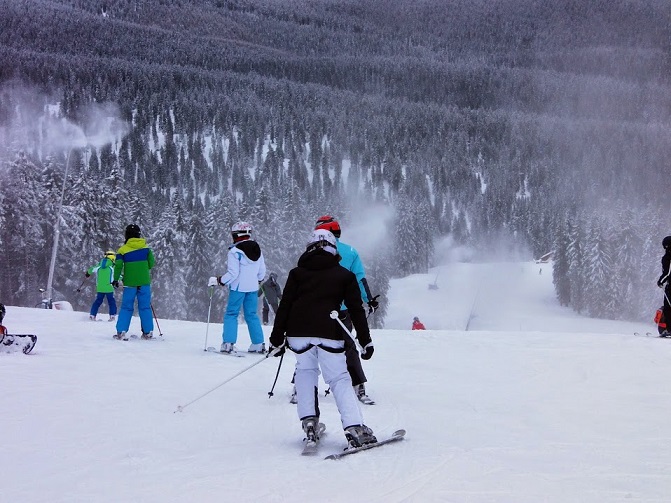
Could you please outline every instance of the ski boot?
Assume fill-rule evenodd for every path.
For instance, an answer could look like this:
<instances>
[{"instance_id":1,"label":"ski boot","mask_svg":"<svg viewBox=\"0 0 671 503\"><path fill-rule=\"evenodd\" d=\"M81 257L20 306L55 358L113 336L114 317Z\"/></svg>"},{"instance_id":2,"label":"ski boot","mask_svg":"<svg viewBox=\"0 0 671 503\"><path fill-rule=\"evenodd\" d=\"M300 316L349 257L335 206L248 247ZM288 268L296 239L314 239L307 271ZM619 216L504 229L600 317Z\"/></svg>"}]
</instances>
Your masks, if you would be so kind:
<instances>
[{"instance_id":1,"label":"ski boot","mask_svg":"<svg viewBox=\"0 0 671 503\"><path fill-rule=\"evenodd\" d=\"M144 332L142 332L141 339L146 340L153 339L153 332L151 331L146 333Z\"/></svg>"},{"instance_id":2,"label":"ski boot","mask_svg":"<svg viewBox=\"0 0 671 503\"><path fill-rule=\"evenodd\" d=\"M350 448L356 448L368 444L375 443L378 441L370 428L364 425L356 425L345 428L345 434Z\"/></svg>"},{"instance_id":3,"label":"ski boot","mask_svg":"<svg viewBox=\"0 0 671 503\"><path fill-rule=\"evenodd\" d=\"M222 353L226 353L230 354L236 352L235 347L233 343L229 343L225 342L221 344L220 352Z\"/></svg>"},{"instance_id":4,"label":"ski boot","mask_svg":"<svg viewBox=\"0 0 671 503\"><path fill-rule=\"evenodd\" d=\"M370 398L366 393L365 384L361 382L361 384L354 386L355 393L359 401L367 405L372 405L376 402Z\"/></svg>"},{"instance_id":5,"label":"ski boot","mask_svg":"<svg viewBox=\"0 0 671 503\"><path fill-rule=\"evenodd\" d=\"M118 333L114 335L113 338L117 340L121 340L128 341L129 339L127 332L116 332Z\"/></svg>"},{"instance_id":6,"label":"ski boot","mask_svg":"<svg viewBox=\"0 0 671 503\"><path fill-rule=\"evenodd\" d=\"M94 315L90 315L89 318L92 321L96 321L96 316Z\"/></svg>"},{"instance_id":7,"label":"ski boot","mask_svg":"<svg viewBox=\"0 0 671 503\"><path fill-rule=\"evenodd\" d=\"M116 317L115 315L110 315L108 321L115 321Z\"/></svg>"},{"instance_id":8,"label":"ski boot","mask_svg":"<svg viewBox=\"0 0 671 503\"><path fill-rule=\"evenodd\" d=\"M266 354L266 350L265 343L260 343L258 344L251 344L248 350L249 354L250 353Z\"/></svg>"},{"instance_id":9,"label":"ski boot","mask_svg":"<svg viewBox=\"0 0 671 503\"><path fill-rule=\"evenodd\" d=\"M302 419L302 427L304 432L306 436L305 440L309 443L311 442L316 443L319 439L319 418L316 416L310 416Z\"/></svg>"}]
</instances>

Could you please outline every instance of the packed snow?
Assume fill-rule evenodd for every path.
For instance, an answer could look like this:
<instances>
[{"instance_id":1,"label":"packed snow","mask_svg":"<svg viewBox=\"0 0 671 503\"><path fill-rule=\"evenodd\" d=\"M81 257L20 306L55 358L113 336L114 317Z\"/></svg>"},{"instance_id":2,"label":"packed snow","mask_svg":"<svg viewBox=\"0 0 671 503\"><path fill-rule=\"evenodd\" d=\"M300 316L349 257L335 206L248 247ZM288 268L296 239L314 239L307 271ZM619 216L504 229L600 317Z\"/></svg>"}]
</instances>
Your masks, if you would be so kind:
<instances>
[{"instance_id":1,"label":"packed snow","mask_svg":"<svg viewBox=\"0 0 671 503\"><path fill-rule=\"evenodd\" d=\"M558 305L553 295L551 266L530 263L454 264L392 282L386 329L372 331L376 349L372 360L363 363L369 379L367 391L378 404L362 407L366 422L381 439L400 427L407 430L406 440L335 461L322 458L346 447L333 397L320 389L321 420L328 426L317 457L301 457L303 435L290 394L294 355L285 356L273 397L269 397L280 359L247 354L241 359L203 351L205 346L220 346L222 325L166 320L158 313L162 340L113 341L114 323L88 321L88 313L8 307L5 323L11 333L37 333L39 340L31 355L0 353L0 433L0 502L386 502L667 502L671 493L670 417L671 341L644 334L656 331L652 324L588 319ZM237 347L246 351L250 336L241 324ZM427 331L410 331L414 315L426 325ZM139 320L134 318L130 332L140 334Z\"/></svg>"}]
</instances>

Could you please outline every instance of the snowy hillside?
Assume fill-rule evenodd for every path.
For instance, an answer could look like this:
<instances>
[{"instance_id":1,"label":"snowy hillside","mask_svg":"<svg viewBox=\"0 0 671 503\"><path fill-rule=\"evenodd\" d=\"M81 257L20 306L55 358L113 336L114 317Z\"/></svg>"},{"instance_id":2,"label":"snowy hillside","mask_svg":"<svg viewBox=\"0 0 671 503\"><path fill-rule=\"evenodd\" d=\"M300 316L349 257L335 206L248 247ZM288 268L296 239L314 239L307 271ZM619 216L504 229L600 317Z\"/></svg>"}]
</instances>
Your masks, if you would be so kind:
<instances>
[{"instance_id":1,"label":"snowy hillside","mask_svg":"<svg viewBox=\"0 0 671 503\"><path fill-rule=\"evenodd\" d=\"M539 265L517 264L455 264L440 271L437 290L428 289L436 273L392 281L390 313L385 330L372 331L377 351L365 367L369 380L368 391L378 404L363 408L367 424L382 438L401 426L409 431L404 441L337 461L300 457L302 434L294 406L288 403L294 356L286 356L273 398L268 398L279 359L268 359L179 412L174 411L259 360L257 355L237 358L204 352L205 324L159 320L164 341L115 341L113 323L88 321L86 313L8 307L5 322L11 333L37 333L40 339L32 355L0 354L0 418L2 475L0 502L388 502L556 502L667 501L671 492L669 433L671 402L664 383L671 381L671 340L633 336L633 331L653 330L650 326L586 319L556 305L552 295L550 267L538 274ZM321 394L320 405L327 432L320 449L324 456L342 449L345 444L333 398ZM220 342L221 323L212 323L208 334L210 346ZM413 332L408 329L415 314L432 330ZM238 346L245 349L250 339L242 326ZM137 318L130 329L140 332Z\"/></svg>"}]
</instances>

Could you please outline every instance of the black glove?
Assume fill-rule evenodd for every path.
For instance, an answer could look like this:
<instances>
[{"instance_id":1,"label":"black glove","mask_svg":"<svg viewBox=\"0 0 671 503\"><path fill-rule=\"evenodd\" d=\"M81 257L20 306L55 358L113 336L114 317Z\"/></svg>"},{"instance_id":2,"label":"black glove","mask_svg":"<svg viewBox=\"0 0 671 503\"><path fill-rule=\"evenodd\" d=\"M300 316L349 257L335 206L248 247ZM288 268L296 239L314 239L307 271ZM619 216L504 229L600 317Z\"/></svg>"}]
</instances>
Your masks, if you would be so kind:
<instances>
[{"instance_id":1,"label":"black glove","mask_svg":"<svg viewBox=\"0 0 671 503\"><path fill-rule=\"evenodd\" d=\"M363 352L360 357L364 360L369 360L372 356L374 352L373 342L372 344L372 342L368 344L363 348Z\"/></svg>"},{"instance_id":2,"label":"black glove","mask_svg":"<svg viewBox=\"0 0 671 503\"><path fill-rule=\"evenodd\" d=\"M282 356L285 353L286 349L286 344L283 342L280 346L275 346L271 343L269 350L269 355L273 353L273 351L278 350L273 356L278 357Z\"/></svg>"},{"instance_id":3,"label":"black glove","mask_svg":"<svg viewBox=\"0 0 671 503\"><path fill-rule=\"evenodd\" d=\"M378 309L379 305L379 302L375 299L379 296L377 296L372 299L368 301L369 310L369 314L374 312Z\"/></svg>"},{"instance_id":4,"label":"black glove","mask_svg":"<svg viewBox=\"0 0 671 503\"><path fill-rule=\"evenodd\" d=\"M115 280L113 282L112 280L112 285L115 289L119 287L119 281Z\"/></svg>"},{"instance_id":5,"label":"black glove","mask_svg":"<svg viewBox=\"0 0 671 503\"><path fill-rule=\"evenodd\" d=\"M216 277L217 279L217 283L221 286L225 286L225 284L221 282L221 277L223 276L218 276Z\"/></svg>"},{"instance_id":6,"label":"black glove","mask_svg":"<svg viewBox=\"0 0 671 503\"><path fill-rule=\"evenodd\" d=\"M657 285L659 288L663 288L664 287L664 283L660 280L657 281Z\"/></svg>"},{"instance_id":7,"label":"black glove","mask_svg":"<svg viewBox=\"0 0 671 503\"><path fill-rule=\"evenodd\" d=\"M88 272L86 272L85 275L86 278L90 277L92 275Z\"/></svg>"}]
</instances>

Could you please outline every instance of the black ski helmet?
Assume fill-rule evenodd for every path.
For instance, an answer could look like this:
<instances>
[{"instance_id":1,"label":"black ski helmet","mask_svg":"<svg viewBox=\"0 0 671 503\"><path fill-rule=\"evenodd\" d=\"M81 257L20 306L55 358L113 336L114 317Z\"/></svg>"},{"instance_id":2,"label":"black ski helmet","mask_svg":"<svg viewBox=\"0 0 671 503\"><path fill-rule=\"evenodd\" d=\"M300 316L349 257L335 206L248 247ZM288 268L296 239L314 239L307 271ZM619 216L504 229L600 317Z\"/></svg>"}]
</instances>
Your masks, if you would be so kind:
<instances>
[{"instance_id":1,"label":"black ski helmet","mask_svg":"<svg viewBox=\"0 0 671 503\"><path fill-rule=\"evenodd\" d=\"M668 248L671 247L671 236L665 236L662 241L662 245L664 248Z\"/></svg>"},{"instance_id":2,"label":"black ski helmet","mask_svg":"<svg viewBox=\"0 0 671 503\"><path fill-rule=\"evenodd\" d=\"M140 238L141 236L141 231L138 225L134 224L130 224L126 227L125 232L125 237L126 241L131 238Z\"/></svg>"}]
</instances>

